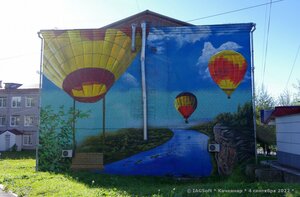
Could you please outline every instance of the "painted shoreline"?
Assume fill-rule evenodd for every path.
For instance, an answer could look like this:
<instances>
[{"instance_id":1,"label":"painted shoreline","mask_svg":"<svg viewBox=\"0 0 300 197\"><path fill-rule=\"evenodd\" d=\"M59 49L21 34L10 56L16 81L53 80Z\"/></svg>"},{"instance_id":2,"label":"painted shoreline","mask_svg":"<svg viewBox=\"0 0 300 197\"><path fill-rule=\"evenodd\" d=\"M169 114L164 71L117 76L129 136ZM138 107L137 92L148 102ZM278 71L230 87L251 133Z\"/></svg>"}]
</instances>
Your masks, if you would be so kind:
<instances>
[{"instance_id":1,"label":"painted shoreline","mask_svg":"<svg viewBox=\"0 0 300 197\"><path fill-rule=\"evenodd\" d=\"M137 154L125 159L105 165L104 170L98 172L101 173L109 174L128 175L163 176L186 177L201 177L208 176L211 174L213 166L212 166L209 152L207 150L208 136L202 133L192 130L171 129L174 134L174 136L167 142L153 149L143 152Z\"/></svg>"}]
</instances>

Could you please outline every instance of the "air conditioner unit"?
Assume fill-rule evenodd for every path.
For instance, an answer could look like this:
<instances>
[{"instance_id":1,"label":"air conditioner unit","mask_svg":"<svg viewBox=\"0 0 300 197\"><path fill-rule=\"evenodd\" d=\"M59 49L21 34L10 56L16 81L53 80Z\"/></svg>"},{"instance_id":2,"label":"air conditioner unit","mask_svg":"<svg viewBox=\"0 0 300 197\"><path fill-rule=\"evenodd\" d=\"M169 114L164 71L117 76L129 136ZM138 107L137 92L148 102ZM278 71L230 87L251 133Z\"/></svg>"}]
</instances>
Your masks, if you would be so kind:
<instances>
[{"instance_id":1,"label":"air conditioner unit","mask_svg":"<svg viewBox=\"0 0 300 197\"><path fill-rule=\"evenodd\" d=\"M73 153L73 151L71 150L62 150L62 157L72 157Z\"/></svg>"},{"instance_id":2,"label":"air conditioner unit","mask_svg":"<svg viewBox=\"0 0 300 197\"><path fill-rule=\"evenodd\" d=\"M211 152L220 152L220 144L209 144L208 147L208 151Z\"/></svg>"}]
</instances>

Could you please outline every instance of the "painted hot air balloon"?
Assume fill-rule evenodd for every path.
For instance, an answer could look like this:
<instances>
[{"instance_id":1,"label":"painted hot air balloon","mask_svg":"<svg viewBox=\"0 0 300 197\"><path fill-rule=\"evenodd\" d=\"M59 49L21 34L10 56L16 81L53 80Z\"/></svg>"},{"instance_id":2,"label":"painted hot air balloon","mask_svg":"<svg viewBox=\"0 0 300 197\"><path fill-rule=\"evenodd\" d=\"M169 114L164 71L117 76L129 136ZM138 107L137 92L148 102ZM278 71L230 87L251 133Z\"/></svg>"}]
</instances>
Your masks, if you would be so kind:
<instances>
[{"instance_id":1,"label":"painted hot air balloon","mask_svg":"<svg viewBox=\"0 0 300 197\"><path fill-rule=\"evenodd\" d=\"M209 63L208 65L210 74L215 83L227 94L227 95L229 99L231 95L241 82L243 79L245 75L247 68L247 63L245 59L240 53L230 50L224 50L214 55L210 58Z\"/></svg>"},{"instance_id":2,"label":"painted hot air balloon","mask_svg":"<svg viewBox=\"0 0 300 197\"><path fill-rule=\"evenodd\" d=\"M187 92L183 92L176 96L174 104L175 104L175 107L180 114L184 117L186 123L188 123L188 118L190 117L197 107L197 99L195 95L191 93Z\"/></svg>"},{"instance_id":3,"label":"painted hot air balloon","mask_svg":"<svg viewBox=\"0 0 300 197\"><path fill-rule=\"evenodd\" d=\"M139 51L141 47L141 32L136 32L136 49L133 53L131 50L131 28L113 29L103 29L73 30L49 30L41 31L44 41L44 47L43 70L44 75L58 87L62 89L77 101L82 102L95 102L103 98L108 91L112 86L125 71L132 62Z\"/></svg>"}]
</instances>

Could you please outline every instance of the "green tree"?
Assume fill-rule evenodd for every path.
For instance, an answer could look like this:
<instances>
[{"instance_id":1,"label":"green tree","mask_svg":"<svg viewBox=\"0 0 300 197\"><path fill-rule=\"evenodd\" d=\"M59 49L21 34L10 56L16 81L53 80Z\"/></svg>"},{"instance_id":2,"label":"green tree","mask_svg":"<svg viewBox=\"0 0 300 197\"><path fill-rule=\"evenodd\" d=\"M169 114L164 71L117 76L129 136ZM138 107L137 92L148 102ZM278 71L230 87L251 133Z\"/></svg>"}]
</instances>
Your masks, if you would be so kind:
<instances>
[{"instance_id":1,"label":"green tree","mask_svg":"<svg viewBox=\"0 0 300 197\"><path fill-rule=\"evenodd\" d=\"M288 106L293 104L293 100L292 96L288 90L286 90L282 92L279 96L277 100L277 104L280 106Z\"/></svg>"},{"instance_id":2,"label":"green tree","mask_svg":"<svg viewBox=\"0 0 300 197\"><path fill-rule=\"evenodd\" d=\"M273 125L269 125L257 124L256 131L257 129L257 142L261 145L264 150L268 147L276 144L276 133L275 126Z\"/></svg>"},{"instance_id":3,"label":"green tree","mask_svg":"<svg viewBox=\"0 0 300 197\"><path fill-rule=\"evenodd\" d=\"M294 98L293 103L293 104L298 105L300 105L300 80L298 79L296 84L293 84L293 86L295 90Z\"/></svg>"},{"instance_id":4,"label":"green tree","mask_svg":"<svg viewBox=\"0 0 300 197\"><path fill-rule=\"evenodd\" d=\"M64 149L73 149L74 146L73 141L73 126L75 122L79 119L88 117L88 112L81 112L80 110L76 110L71 107L67 110L64 109L64 106L61 106L58 111L54 111L50 106L45 106L47 107L41 109L40 118L40 125L39 140L40 140L38 153L39 157L39 170L44 171L56 171L56 172L68 170L71 163L71 159L61 157L61 151Z\"/></svg>"},{"instance_id":5,"label":"green tree","mask_svg":"<svg viewBox=\"0 0 300 197\"><path fill-rule=\"evenodd\" d=\"M282 91L284 92L280 94L277 100L277 105L282 106L299 105L300 105L300 79L299 81L298 79L296 84L293 84L294 91L293 92L295 93L291 94L288 90Z\"/></svg>"},{"instance_id":6,"label":"green tree","mask_svg":"<svg viewBox=\"0 0 300 197\"><path fill-rule=\"evenodd\" d=\"M276 136L275 127L273 126L267 125L263 125L260 120L261 117L260 112L262 110L274 109L275 105L275 101L273 97L272 97L264 86L261 86L261 87L257 92L255 99L256 111L256 136L257 142L263 149L265 153L267 149L269 149L271 145L275 145L276 143Z\"/></svg>"},{"instance_id":7,"label":"green tree","mask_svg":"<svg viewBox=\"0 0 300 197\"><path fill-rule=\"evenodd\" d=\"M263 84L257 91L255 97L256 115L257 120L260 120L260 111L263 110L273 109L275 106L275 101L273 97L272 97L264 86Z\"/></svg>"}]
</instances>

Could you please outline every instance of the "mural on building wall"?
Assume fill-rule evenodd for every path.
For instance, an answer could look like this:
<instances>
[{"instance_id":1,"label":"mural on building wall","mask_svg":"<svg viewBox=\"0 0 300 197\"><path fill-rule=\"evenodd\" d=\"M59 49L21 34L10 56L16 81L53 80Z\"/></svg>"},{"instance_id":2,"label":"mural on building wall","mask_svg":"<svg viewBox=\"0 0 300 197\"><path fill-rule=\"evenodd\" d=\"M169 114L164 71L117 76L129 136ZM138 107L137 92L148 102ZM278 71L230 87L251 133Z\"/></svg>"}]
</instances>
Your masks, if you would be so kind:
<instances>
[{"instance_id":1,"label":"mural on building wall","mask_svg":"<svg viewBox=\"0 0 300 197\"><path fill-rule=\"evenodd\" d=\"M143 113L140 63L141 31L137 31L135 43L137 48L131 51L131 29L51 30L41 31L44 41L42 99L42 108L51 108L52 112L61 111L61 106L87 112L88 118L76 117L74 133L76 140L76 152L99 152L104 154L104 168L96 172L103 173L130 175L144 175L197 177L208 176L214 172L229 175L236 165L254 156L254 147L252 105L251 45L250 40L253 24L232 24L226 25L172 27L150 27L147 32L146 53L146 67L148 140L143 140ZM213 143L221 145L220 152L208 152L208 143ZM73 148L71 138L66 144ZM46 144L41 143L41 155ZM39 165L43 165L43 158Z\"/></svg>"}]
</instances>

